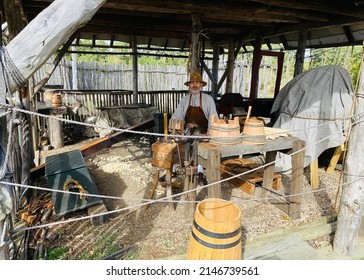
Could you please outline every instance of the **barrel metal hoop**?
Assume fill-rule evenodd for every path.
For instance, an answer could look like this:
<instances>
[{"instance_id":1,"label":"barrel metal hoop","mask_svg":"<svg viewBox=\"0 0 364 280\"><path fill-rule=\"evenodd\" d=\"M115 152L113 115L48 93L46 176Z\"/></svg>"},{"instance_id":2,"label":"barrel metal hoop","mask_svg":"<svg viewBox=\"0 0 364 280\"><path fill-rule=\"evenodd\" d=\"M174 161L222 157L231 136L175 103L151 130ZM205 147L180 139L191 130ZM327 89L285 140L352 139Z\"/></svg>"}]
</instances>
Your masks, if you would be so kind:
<instances>
[{"instance_id":1,"label":"barrel metal hoop","mask_svg":"<svg viewBox=\"0 0 364 280\"><path fill-rule=\"evenodd\" d=\"M193 229L191 232L192 236L197 242L206 247L213 249L227 249L232 248L238 245L240 242L241 241L240 238L233 242L228 244L212 244L201 239L193 232Z\"/></svg>"},{"instance_id":2,"label":"barrel metal hoop","mask_svg":"<svg viewBox=\"0 0 364 280\"><path fill-rule=\"evenodd\" d=\"M196 229L197 230L204 235L214 238L221 239L231 238L237 235L240 231L241 230L240 227L236 230L232 232L224 233L217 233L209 231L205 229L198 225L196 221L194 219L193 224L193 225Z\"/></svg>"}]
</instances>

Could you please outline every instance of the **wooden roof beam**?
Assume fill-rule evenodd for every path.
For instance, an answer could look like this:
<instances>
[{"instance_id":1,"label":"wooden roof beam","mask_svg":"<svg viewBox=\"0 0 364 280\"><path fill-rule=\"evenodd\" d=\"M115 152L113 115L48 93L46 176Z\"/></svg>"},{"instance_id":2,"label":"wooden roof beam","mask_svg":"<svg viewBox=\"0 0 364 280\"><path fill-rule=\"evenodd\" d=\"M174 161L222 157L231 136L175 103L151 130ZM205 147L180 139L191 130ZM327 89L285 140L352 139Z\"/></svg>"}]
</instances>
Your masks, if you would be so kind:
<instances>
[{"instance_id":1,"label":"wooden roof beam","mask_svg":"<svg viewBox=\"0 0 364 280\"><path fill-rule=\"evenodd\" d=\"M284 35L280 35L279 38L284 47L285 50L289 50L289 46L287 41Z\"/></svg>"},{"instance_id":2,"label":"wooden roof beam","mask_svg":"<svg viewBox=\"0 0 364 280\"><path fill-rule=\"evenodd\" d=\"M355 44L356 41L354 37L352 32L351 31L350 26L343 26L343 28L349 43L354 44Z\"/></svg>"},{"instance_id":3,"label":"wooden roof beam","mask_svg":"<svg viewBox=\"0 0 364 280\"><path fill-rule=\"evenodd\" d=\"M354 4L346 1L337 1L333 6L331 0L323 1L313 1L291 0L287 1L283 0L248 0L251 2L261 3L262 4L272 6L284 7L292 9L303 10L316 11L320 11L324 13L335 14L360 18L364 18L364 7L359 7Z\"/></svg>"}]
</instances>

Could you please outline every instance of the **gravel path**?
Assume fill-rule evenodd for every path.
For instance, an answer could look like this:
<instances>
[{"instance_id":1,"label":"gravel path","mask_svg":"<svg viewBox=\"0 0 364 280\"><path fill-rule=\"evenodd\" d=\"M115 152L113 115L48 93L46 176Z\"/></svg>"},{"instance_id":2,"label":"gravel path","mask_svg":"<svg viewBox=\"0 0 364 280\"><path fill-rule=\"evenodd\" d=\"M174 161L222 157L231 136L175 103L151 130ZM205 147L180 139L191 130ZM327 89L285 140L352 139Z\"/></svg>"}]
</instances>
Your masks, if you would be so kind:
<instances>
[{"instance_id":1,"label":"gravel path","mask_svg":"<svg viewBox=\"0 0 364 280\"><path fill-rule=\"evenodd\" d=\"M85 158L86 164L95 183L101 195L120 197L120 199L103 199L108 211L120 209L120 212L111 215L109 222L101 226L92 226L88 220L51 228L50 230L59 235L57 242L53 242L49 247L66 247L69 251L64 258L71 259L100 258L123 248L130 249L120 258L135 259L151 259L164 258L174 255L180 255L185 253L189 242L189 235L192 223L191 219L186 217L184 203L178 203L176 209L172 210L166 203L154 203L147 210L145 206L138 206L143 198L149 198L151 188L157 169L151 165L151 159L150 144L147 138L136 136L91 155ZM261 198L265 190L256 187L254 196L247 195L239 188L225 182L222 185L223 198L234 202L241 208L243 233L244 238L250 238L285 227L300 225L311 222L320 217L331 214L337 195L340 175L337 170L332 174L327 174L324 168L319 168L319 188L314 193L307 179L310 175L309 169L305 169L305 175L300 219L292 220L283 212L274 206L263 202ZM80 148L93 140L86 140L75 145L66 146L61 149L41 152L41 159L44 163L45 156ZM282 175L282 187L277 192L284 194L286 188L289 184L289 177ZM165 197L165 190L159 182L154 199ZM201 190L197 196L199 200L206 198L206 190ZM82 212L67 216L68 219L78 215L87 215ZM175 189L175 194L182 191Z\"/></svg>"}]
</instances>

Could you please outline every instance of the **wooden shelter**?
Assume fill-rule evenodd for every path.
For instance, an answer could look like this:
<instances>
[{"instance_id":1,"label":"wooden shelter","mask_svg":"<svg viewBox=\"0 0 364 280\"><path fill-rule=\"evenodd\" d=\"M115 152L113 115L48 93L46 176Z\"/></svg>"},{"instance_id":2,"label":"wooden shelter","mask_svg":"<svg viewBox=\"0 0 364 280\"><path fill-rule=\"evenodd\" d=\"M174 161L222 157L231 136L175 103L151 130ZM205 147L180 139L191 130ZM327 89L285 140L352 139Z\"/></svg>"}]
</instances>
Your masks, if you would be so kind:
<instances>
[{"instance_id":1,"label":"wooden shelter","mask_svg":"<svg viewBox=\"0 0 364 280\"><path fill-rule=\"evenodd\" d=\"M214 98L226 78L226 92L231 92L232 66L238 51L248 52L248 46L254 46L253 71L250 94L250 106L257 92L258 72L261 56L278 54L266 52L272 50L274 44L279 44L281 51L290 50L297 50L295 75L302 72L304 52L305 48L319 48L360 44L364 38L364 3L360 1L319 0L314 2L293 0L266 0L214 1L178 1L174 0L164 1L144 1L108 0L84 26L75 31L73 45L82 46L80 39L89 39L91 43L89 47L101 47L98 40L107 40L110 48L120 48L115 45L116 41L126 42L134 57L134 68L136 68L138 51L146 50L161 55L168 55L168 51L185 51L190 53L190 69L203 69L208 74ZM11 38L54 1L50 0L4 0L2 8L3 22L7 21ZM222 78L217 76L218 59L221 52L229 52L228 65ZM213 59L213 69L207 69L205 59ZM133 81L135 94L137 94L137 76L136 71ZM275 93L279 92L279 81L276 85ZM279 58L279 66L283 64L283 58Z\"/></svg>"}]
</instances>

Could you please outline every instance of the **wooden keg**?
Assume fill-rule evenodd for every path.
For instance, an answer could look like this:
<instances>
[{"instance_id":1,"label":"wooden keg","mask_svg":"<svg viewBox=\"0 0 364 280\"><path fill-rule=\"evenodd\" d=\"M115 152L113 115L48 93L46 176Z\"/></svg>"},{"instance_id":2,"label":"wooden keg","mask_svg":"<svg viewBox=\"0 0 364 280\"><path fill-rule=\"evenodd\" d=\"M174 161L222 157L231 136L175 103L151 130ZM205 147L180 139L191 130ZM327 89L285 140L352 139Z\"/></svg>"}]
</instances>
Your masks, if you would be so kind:
<instances>
[{"instance_id":1,"label":"wooden keg","mask_svg":"<svg viewBox=\"0 0 364 280\"><path fill-rule=\"evenodd\" d=\"M189 245L187 250L186 259L191 260L241 260L242 256L241 231L241 211L239 207L232 202L217 198L209 198L198 203L194 216L193 226L191 232Z\"/></svg>"},{"instance_id":2,"label":"wooden keg","mask_svg":"<svg viewBox=\"0 0 364 280\"><path fill-rule=\"evenodd\" d=\"M62 95L59 93L54 93L52 96L52 106L55 107L60 107L62 104Z\"/></svg>"},{"instance_id":3,"label":"wooden keg","mask_svg":"<svg viewBox=\"0 0 364 280\"><path fill-rule=\"evenodd\" d=\"M243 136L242 141L247 143L254 144L265 144L267 140L266 137L264 129L264 120L261 118L252 117L252 118L247 119L244 125L243 131L242 134Z\"/></svg>"},{"instance_id":4,"label":"wooden keg","mask_svg":"<svg viewBox=\"0 0 364 280\"><path fill-rule=\"evenodd\" d=\"M236 117L232 120L230 120L218 119L216 115L213 115L211 119L210 130L210 135L211 137L210 142L217 144L223 145L236 144L240 142L241 143L239 118L237 117Z\"/></svg>"}]
</instances>

